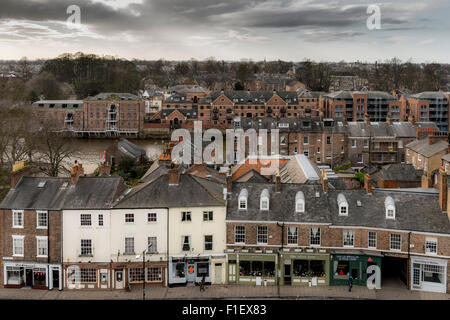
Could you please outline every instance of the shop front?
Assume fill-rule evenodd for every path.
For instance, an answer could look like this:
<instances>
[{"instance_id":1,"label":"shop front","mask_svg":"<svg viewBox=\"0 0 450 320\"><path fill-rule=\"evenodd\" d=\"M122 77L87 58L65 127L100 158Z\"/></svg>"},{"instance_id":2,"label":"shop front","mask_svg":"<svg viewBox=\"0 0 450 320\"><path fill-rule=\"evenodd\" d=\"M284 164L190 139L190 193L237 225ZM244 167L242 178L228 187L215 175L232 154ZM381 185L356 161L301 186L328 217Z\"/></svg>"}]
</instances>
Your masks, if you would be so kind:
<instances>
[{"instance_id":1,"label":"shop front","mask_svg":"<svg viewBox=\"0 0 450 320\"><path fill-rule=\"evenodd\" d=\"M295 252L283 251L280 258L282 275L281 278L281 284L288 285L295 285L314 286L329 285L330 261L330 254L325 251L327 250L318 250L316 254L313 249L312 252ZM295 250L299 251L302 249L297 249Z\"/></svg>"},{"instance_id":2,"label":"shop front","mask_svg":"<svg viewBox=\"0 0 450 320\"><path fill-rule=\"evenodd\" d=\"M266 286L269 285L276 285L277 255L272 253L251 254L245 253L234 253L232 254L228 254L228 283L260 285Z\"/></svg>"},{"instance_id":3,"label":"shop front","mask_svg":"<svg viewBox=\"0 0 450 320\"><path fill-rule=\"evenodd\" d=\"M368 267L372 265L377 265L380 269L381 273L381 267L382 255L376 254L365 254L343 253L335 253L330 255L330 285L348 285L349 276L351 275L353 280L353 285L367 285L368 272L367 271ZM382 279L380 274L378 279ZM377 285L380 286L379 282Z\"/></svg>"},{"instance_id":4,"label":"shop front","mask_svg":"<svg viewBox=\"0 0 450 320\"><path fill-rule=\"evenodd\" d=\"M62 289L61 276L61 265L53 265L29 262L3 262L4 274L4 288L15 288L30 287L34 289Z\"/></svg>"},{"instance_id":5,"label":"shop front","mask_svg":"<svg viewBox=\"0 0 450 320\"><path fill-rule=\"evenodd\" d=\"M419 257L411 256L411 289L414 290L433 292L446 293L447 289L447 260L431 258Z\"/></svg>"},{"instance_id":6,"label":"shop front","mask_svg":"<svg viewBox=\"0 0 450 320\"><path fill-rule=\"evenodd\" d=\"M205 283L212 283L212 272L211 268L212 262L212 257L209 255L187 255L185 256L169 256L169 285L182 284L193 284L202 281L203 275L205 278Z\"/></svg>"}]
</instances>

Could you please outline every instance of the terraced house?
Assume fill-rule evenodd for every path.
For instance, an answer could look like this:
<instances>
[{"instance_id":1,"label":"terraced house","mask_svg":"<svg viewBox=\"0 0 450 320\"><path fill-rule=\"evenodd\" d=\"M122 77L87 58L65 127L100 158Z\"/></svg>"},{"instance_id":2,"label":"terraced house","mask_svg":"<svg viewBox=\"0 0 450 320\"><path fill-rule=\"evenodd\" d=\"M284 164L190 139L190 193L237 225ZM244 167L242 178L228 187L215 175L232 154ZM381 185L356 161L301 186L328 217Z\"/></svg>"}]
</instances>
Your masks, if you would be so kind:
<instances>
[{"instance_id":1,"label":"terraced house","mask_svg":"<svg viewBox=\"0 0 450 320\"><path fill-rule=\"evenodd\" d=\"M365 285L368 279L380 288L391 282L402 283L410 289L439 292L449 292L448 271L450 226L445 199L432 189L420 190L413 189L371 190L370 177L366 177L366 190L332 190L328 188L328 180L325 176L321 185L281 184L278 176L275 184L259 183L235 183L228 189L227 226L228 283L272 285L278 284L293 285L346 285L351 274L356 285ZM366 270L371 264L380 267L381 278ZM443 174L440 193L447 194L447 176ZM412 212L411 208L421 208Z\"/></svg>"}]
</instances>

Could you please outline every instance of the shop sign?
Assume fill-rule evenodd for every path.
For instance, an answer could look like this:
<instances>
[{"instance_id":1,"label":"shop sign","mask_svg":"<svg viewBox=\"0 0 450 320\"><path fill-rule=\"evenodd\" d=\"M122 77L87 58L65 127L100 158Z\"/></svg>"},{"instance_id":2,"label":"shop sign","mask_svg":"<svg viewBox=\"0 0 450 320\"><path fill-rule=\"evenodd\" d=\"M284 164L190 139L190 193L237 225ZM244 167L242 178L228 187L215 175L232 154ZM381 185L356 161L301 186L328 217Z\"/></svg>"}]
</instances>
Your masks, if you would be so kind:
<instances>
[{"instance_id":1,"label":"shop sign","mask_svg":"<svg viewBox=\"0 0 450 320\"><path fill-rule=\"evenodd\" d=\"M347 255L348 256L342 255L336 255L335 258L336 260L345 261L358 261L360 257L359 256L355 256Z\"/></svg>"}]
</instances>

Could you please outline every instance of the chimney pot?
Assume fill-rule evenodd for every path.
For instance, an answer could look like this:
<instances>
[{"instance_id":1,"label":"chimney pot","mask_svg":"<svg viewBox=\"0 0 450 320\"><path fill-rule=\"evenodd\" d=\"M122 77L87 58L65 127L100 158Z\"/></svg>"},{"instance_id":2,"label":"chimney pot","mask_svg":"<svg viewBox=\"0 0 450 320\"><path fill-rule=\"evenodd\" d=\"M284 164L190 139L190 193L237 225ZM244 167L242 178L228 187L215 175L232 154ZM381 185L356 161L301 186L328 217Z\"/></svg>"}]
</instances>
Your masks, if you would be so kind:
<instances>
[{"instance_id":1,"label":"chimney pot","mask_svg":"<svg viewBox=\"0 0 450 320\"><path fill-rule=\"evenodd\" d=\"M179 172L177 168L173 168L169 170L169 185L175 185L175 186L179 185L180 176Z\"/></svg>"}]
</instances>

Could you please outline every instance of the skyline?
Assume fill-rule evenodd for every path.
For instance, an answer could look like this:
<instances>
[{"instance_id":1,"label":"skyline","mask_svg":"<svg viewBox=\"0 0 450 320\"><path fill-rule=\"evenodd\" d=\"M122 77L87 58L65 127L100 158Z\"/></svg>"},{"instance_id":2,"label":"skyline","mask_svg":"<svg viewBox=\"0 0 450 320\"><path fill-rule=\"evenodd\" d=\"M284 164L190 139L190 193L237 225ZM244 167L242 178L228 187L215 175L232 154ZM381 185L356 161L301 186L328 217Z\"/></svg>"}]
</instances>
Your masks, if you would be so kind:
<instances>
[{"instance_id":1,"label":"skyline","mask_svg":"<svg viewBox=\"0 0 450 320\"><path fill-rule=\"evenodd\" d=\"M54 58L63 53L85 52L141 60L188 60L194 58L200 61L214 56L217 60L232 61L250 59L254 61L273 60L301 61L307 59L332 62L347 61L373 62L397 57L404 61L411 60L417 63L435 62L450 63L450 58L447 53L450 49L449 23L446 17L450 11L450 2L442 0L434 0L424 4L417 1L366 1L344 0L329 1L291 0L222 1L214 0L114 0L65 0L52 3L47 0L4 0L0 5L0 60L19 60L23 55L32 60ZM381 14L381 29L369 30L367 26L367 8L373 4L379 5ZM72 15L66 11L71 4L80 7L80 24L78 28L70 28L66 20Z\"/></svg>"}]
</instances>

